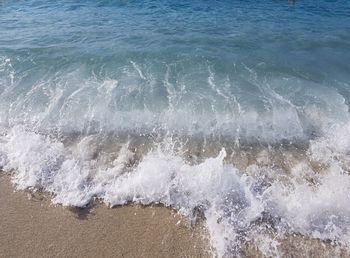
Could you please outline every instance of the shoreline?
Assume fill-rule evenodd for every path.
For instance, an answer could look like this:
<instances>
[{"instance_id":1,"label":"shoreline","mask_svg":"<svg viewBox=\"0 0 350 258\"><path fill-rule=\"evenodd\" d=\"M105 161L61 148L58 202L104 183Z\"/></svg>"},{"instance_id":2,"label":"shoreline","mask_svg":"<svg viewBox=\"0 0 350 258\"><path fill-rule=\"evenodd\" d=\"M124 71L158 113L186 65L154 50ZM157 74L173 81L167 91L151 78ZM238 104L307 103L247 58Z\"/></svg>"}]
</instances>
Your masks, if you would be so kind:
<instances>
[{"instance_id":1,"label":"shoreline","mask_svg":"<svg viewBox=\"0 0 350 258\"><path fill-rule=\"evenodd\" d=\"M109 208L102 204L93 205L90 210L63 207L58 205L52 205L49 198L43 194L35 193L30 193L26 191L14 191L8 175L0 175L0 214L1 218L0 227L0 253L2 257L127 257L210 257L206 242L203 237L201 226L197 225L190 229L184 218L166 207L154 206L147 207L136 205L128 205L115 208Z\"/></svg>"},{"instance_id":2,"label":"shoreline","mask_svg":"<svg viewBox=\"0 0 350 258\"><path fill-rule=\"evenodd\" d=\"M162 205L151 205L147 206L131 204L110 208L99 202L95 202L87 208L67 207L52 204L49 194L39 192L23 191L16 191L11 182L8 174L0 172L0 257L153 257L201 257L206 258L213 257L213 253L203 221L199 220L190 226L190 222L175 211ZM280 238L276 238L275 246L263 247L267 253L262 252L258 239L253 239L241 243L240 256L245 257L272 257L280 255L284 257L350 257L349 253L345 248L330 241L326 241L297 234L293 234ZM264 233L269 234L269 229Z\"/></svg>"}]
</instances>

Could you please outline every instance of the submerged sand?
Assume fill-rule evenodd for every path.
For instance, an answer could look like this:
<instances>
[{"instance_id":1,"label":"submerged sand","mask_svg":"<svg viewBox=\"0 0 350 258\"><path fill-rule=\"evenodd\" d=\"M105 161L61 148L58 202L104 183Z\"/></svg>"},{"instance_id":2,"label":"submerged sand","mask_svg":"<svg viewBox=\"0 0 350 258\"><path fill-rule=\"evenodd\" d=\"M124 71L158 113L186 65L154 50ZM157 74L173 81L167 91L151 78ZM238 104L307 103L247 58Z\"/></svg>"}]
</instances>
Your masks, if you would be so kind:
<instances>
[{"instance_id":1,"label":"submerged sand","mask_svg":"<svg viewBox=\"0 0 350 258\"><path fill-rule=\"evenodd\" d=\"M49 198L40 194L31 194L23 191L15 192L8 176L0 175L0 257L208 257L205 241L202 237L200 226L190 228L185 220L168 208L162 207L125 206L111 209L103 205L96 205L89 210L74 210L50 204Z\"/></svg>"}]
</instances>

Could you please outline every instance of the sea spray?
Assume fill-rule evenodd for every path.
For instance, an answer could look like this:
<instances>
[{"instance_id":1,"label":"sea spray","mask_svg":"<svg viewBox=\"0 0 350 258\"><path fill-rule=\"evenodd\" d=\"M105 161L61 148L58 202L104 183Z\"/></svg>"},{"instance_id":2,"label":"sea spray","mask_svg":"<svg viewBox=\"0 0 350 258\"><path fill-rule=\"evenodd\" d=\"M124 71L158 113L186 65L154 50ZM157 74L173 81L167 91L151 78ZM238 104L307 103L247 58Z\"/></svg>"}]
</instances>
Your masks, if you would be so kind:
<instances>
[{"instance_id":1,"label":"sea spray","mask_svg":"<svg viewBox=\"0 0 350 258\"><path fill-rule=\"evenodd\" d=\"M3 170L11 172L13 181L18 189L29 189L46 191L52 193L54 203L77 206L85 206L96 197L110 206L121 205L132 202L146 205L154 203L159 203L177 210L188 218L192 218L198 210L203 214L213 247L220 257L234 253L239 254L242 242L254 239L262 244L262 240L270 248L273 240L263 230L267 225L275 230L271 232L282 239L284 235L298 233L309 237L336 241L348 248L350 225L350 210L348 206L350 199L350 178L338 160L323 162L323 168L315 171L310 161L317 153L313 148L316 143L311 143L310 148L305 154L307 157L304 161L295 163L289 174L271 164L250 164L244 172L224 161L227 156L225 149L221 150L216 157L206 159L196 164L191 164L174 146L171 139L166 139L159 145L144 154L142 158L130 168L126 166L134 154L128 148L127 144L119 148L116 160L111 164L97 165L96 160L87 157L86 148L79 147L86 139L81 140L77 146L66 146L61 142L40 134L28 131L21 127L15 127L2 137L1 157ZM274 252L279 252L277 245ZM339 152L345 151L338 148Z\"/></svg>"}]
</instances>

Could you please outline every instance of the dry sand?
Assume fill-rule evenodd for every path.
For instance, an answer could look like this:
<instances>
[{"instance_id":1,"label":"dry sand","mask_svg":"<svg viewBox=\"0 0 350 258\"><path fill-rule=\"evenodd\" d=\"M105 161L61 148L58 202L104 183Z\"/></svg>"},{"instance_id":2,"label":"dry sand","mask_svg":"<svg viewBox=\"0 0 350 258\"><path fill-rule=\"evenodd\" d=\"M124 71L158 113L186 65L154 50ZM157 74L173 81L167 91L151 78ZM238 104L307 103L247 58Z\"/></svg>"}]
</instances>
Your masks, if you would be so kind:
<instances>
[{"instance_id":1,"label":"dry sand","mask_svg":"<svg viewBox=\"0 0 350 258\"><path fill-rule=\"evenodd\" d=\"M152 207L126 206L110 209L103 205L97 205L88 210L73 210L59 206L53 206L48 198L40 194L31 194L23 191L15 192L13 187L10 183L9 177L5 175L0 175L0 257L208 257L205 246L205 242L201 236L201 225L190 229L181 217L165 207Z\"/></svg>"}]
</instances>

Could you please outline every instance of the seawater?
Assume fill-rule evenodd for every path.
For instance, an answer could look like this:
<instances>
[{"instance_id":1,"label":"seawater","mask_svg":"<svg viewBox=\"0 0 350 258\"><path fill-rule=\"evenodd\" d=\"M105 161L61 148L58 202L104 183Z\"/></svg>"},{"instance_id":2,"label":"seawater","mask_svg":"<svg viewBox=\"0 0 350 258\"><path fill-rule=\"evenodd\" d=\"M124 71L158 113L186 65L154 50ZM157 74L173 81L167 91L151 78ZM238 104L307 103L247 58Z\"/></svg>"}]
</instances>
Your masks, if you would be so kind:
<instances>
[{"instance_id":1,"label":"seawater","mask_svg":"<svg viewBox=\"0 0 350 258\"><path fill-rule=\"evenodd\" d=\"M174 208L192 220L201 212L215 254L219 256L240 256L243 242L253 242L265 256L283 256L278 240L295 234L332 242L350 251L350 157L350 2L346 0L320 1L240 1L236 0L208 1L203 0L183 1L121 1L46 1L30 0L26 1L0 1L0 169L10 173L17 188L52 192L54 203L84 207L96 198L111 206L133 202L144 204L160 203Z\"/></svg>"}]
</instances>

